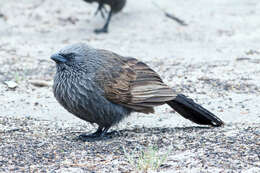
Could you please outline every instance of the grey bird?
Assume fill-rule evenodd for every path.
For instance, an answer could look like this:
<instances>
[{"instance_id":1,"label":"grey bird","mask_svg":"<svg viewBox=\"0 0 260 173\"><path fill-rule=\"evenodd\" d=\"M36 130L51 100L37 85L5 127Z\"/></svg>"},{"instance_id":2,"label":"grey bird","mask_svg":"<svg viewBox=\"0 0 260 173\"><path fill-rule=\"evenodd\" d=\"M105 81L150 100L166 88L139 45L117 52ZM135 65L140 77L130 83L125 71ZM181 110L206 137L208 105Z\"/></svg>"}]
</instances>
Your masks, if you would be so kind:
<instances>
[{"instance_id":1,"label":"grey bird","mask_svg":"<svg viewBox=\"0 0 260 173\"><path fill-rule=\"evenodd\" d=\"M222 120L201 106L197 104L191 99L181 94L174 93L174 90L164 83L157 73L144 63L134 58L128 57L124 57L110 51L99 49L95 49L83 43L79 43L63 48L57 53L52 55L50 58L56 62L56 71L53 88L54 95L58 102L68 111L78 117L88 122L97 124L98 128L96 132L88 135L83 134L79 136L83 140L88 140L92 138L105 137L110 127L118 123L133 112L150 113L154 113L154 107L160 105L167 104L184 117L195 123L203 125L220 126L224 124Z\"/></svg>"},{"instance_id":2,"label":"grey bird","mask_svg":"<svg viewBox=\"0 0 260 173\"><path fill-rule=\"evenodd\" d=\"M126 0L83 0L88 3L96 2L98 3L98 7L96 13L95 13L96 15L99 11L104 19L105 17L106 10L105 5L108 5L110 8L110 10L104 26L100 29L95 29L95 33L106 33L108 32L108 28L112 15L117 13L121 11L125 5L126 4Z\"/></svg>"}]
</instances>

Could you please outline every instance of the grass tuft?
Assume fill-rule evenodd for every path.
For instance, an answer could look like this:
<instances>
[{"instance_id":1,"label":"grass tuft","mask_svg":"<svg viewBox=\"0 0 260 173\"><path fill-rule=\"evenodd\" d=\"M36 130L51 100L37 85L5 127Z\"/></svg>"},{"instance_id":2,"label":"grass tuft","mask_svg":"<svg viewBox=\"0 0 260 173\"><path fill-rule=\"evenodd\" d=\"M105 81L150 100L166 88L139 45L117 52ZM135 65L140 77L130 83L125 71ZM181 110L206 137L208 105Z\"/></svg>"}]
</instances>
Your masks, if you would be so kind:
<instances>
[{"instance_id":1,"label":"grass tuft","mask_svg":"<svg viewBox=\"0 0 260 173\"><path fill-rule=\"evenodd\" d=\"M132 152L131 153L126 151L123 147L125 156L130 164L137 170L135 171L146 172L150 170L157 170L159 169L161 165L163 165L165 161L166 161L171 150L168 151L168 152L161 154L159 151L158 147L153 146L149 146L147 149L139 151L136 149ZM135 154L136 153L138 154Z\"/></svg>"}]
</instances>

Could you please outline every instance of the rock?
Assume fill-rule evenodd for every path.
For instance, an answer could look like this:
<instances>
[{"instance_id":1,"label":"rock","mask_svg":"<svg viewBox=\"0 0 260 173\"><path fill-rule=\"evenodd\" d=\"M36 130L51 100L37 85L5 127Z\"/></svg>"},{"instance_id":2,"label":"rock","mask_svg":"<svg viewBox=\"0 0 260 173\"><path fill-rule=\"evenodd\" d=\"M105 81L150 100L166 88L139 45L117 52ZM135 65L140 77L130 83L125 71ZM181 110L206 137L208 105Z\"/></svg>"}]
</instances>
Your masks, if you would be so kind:
<instances>
[{"instance_id":1,"label":"rock","mask_svg":"<svg viewBox=\"0 0 260 173\"><path fill-rule=\"evenodd\" d=\"M52 82L41 80L29 80L29 84L30 83L35 86L38 87L47 87L52 86Z\"/></svg>"},{"instance_id":2,"label":"rock","mask_svg":"<svg viewBox=\"0 0 260 173\"><path fill-rule=\"evenodd\" d=\"M4 83L9 87L7 88L14 89L19 85L15 82L13 81L12 81L5 81Z\"/></svg>"}]
</instances>

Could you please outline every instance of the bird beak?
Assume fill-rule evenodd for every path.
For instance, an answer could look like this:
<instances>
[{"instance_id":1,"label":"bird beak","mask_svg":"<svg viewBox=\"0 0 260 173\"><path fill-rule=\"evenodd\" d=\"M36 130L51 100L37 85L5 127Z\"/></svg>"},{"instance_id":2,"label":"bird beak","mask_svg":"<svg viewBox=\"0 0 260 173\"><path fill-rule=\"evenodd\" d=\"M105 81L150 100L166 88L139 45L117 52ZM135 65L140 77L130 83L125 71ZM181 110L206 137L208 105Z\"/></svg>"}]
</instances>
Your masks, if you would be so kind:
<instances>
[{"instance_id":1,"label":"bird beak","mask_svg":"<svg viewBox=\"0 0 260 173\"><path fill-rule=\"evenodd\" d=\"M62 55L58 54L53 54L51 57L51 59L55 61L57 63L63 63L67 61Z\"/></svg>"}]
</instances>

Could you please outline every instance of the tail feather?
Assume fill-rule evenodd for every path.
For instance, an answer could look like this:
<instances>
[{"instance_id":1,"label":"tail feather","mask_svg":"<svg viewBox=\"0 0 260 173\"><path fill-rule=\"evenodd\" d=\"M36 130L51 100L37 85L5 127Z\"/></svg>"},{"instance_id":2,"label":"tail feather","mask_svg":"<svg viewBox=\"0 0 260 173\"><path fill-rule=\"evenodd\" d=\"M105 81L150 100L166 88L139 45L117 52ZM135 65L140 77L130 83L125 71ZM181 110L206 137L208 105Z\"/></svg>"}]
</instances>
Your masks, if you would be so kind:
<instances>
[{"instance_id":1,"label":"tail feather","mask_svg":"<svg viewBox=\"0 0 260 173\"><path fill-rule=\"evenodd\" d=\"M224 122L212 113L207 110L193 101L193 100L188 98L185 96L181 94L179 94L175 99L167 102L168 105L170 106L177 112L185 118L190 120L195 123L205 125L220 126L224 125Z\"/></svg>"}]
</instances>

